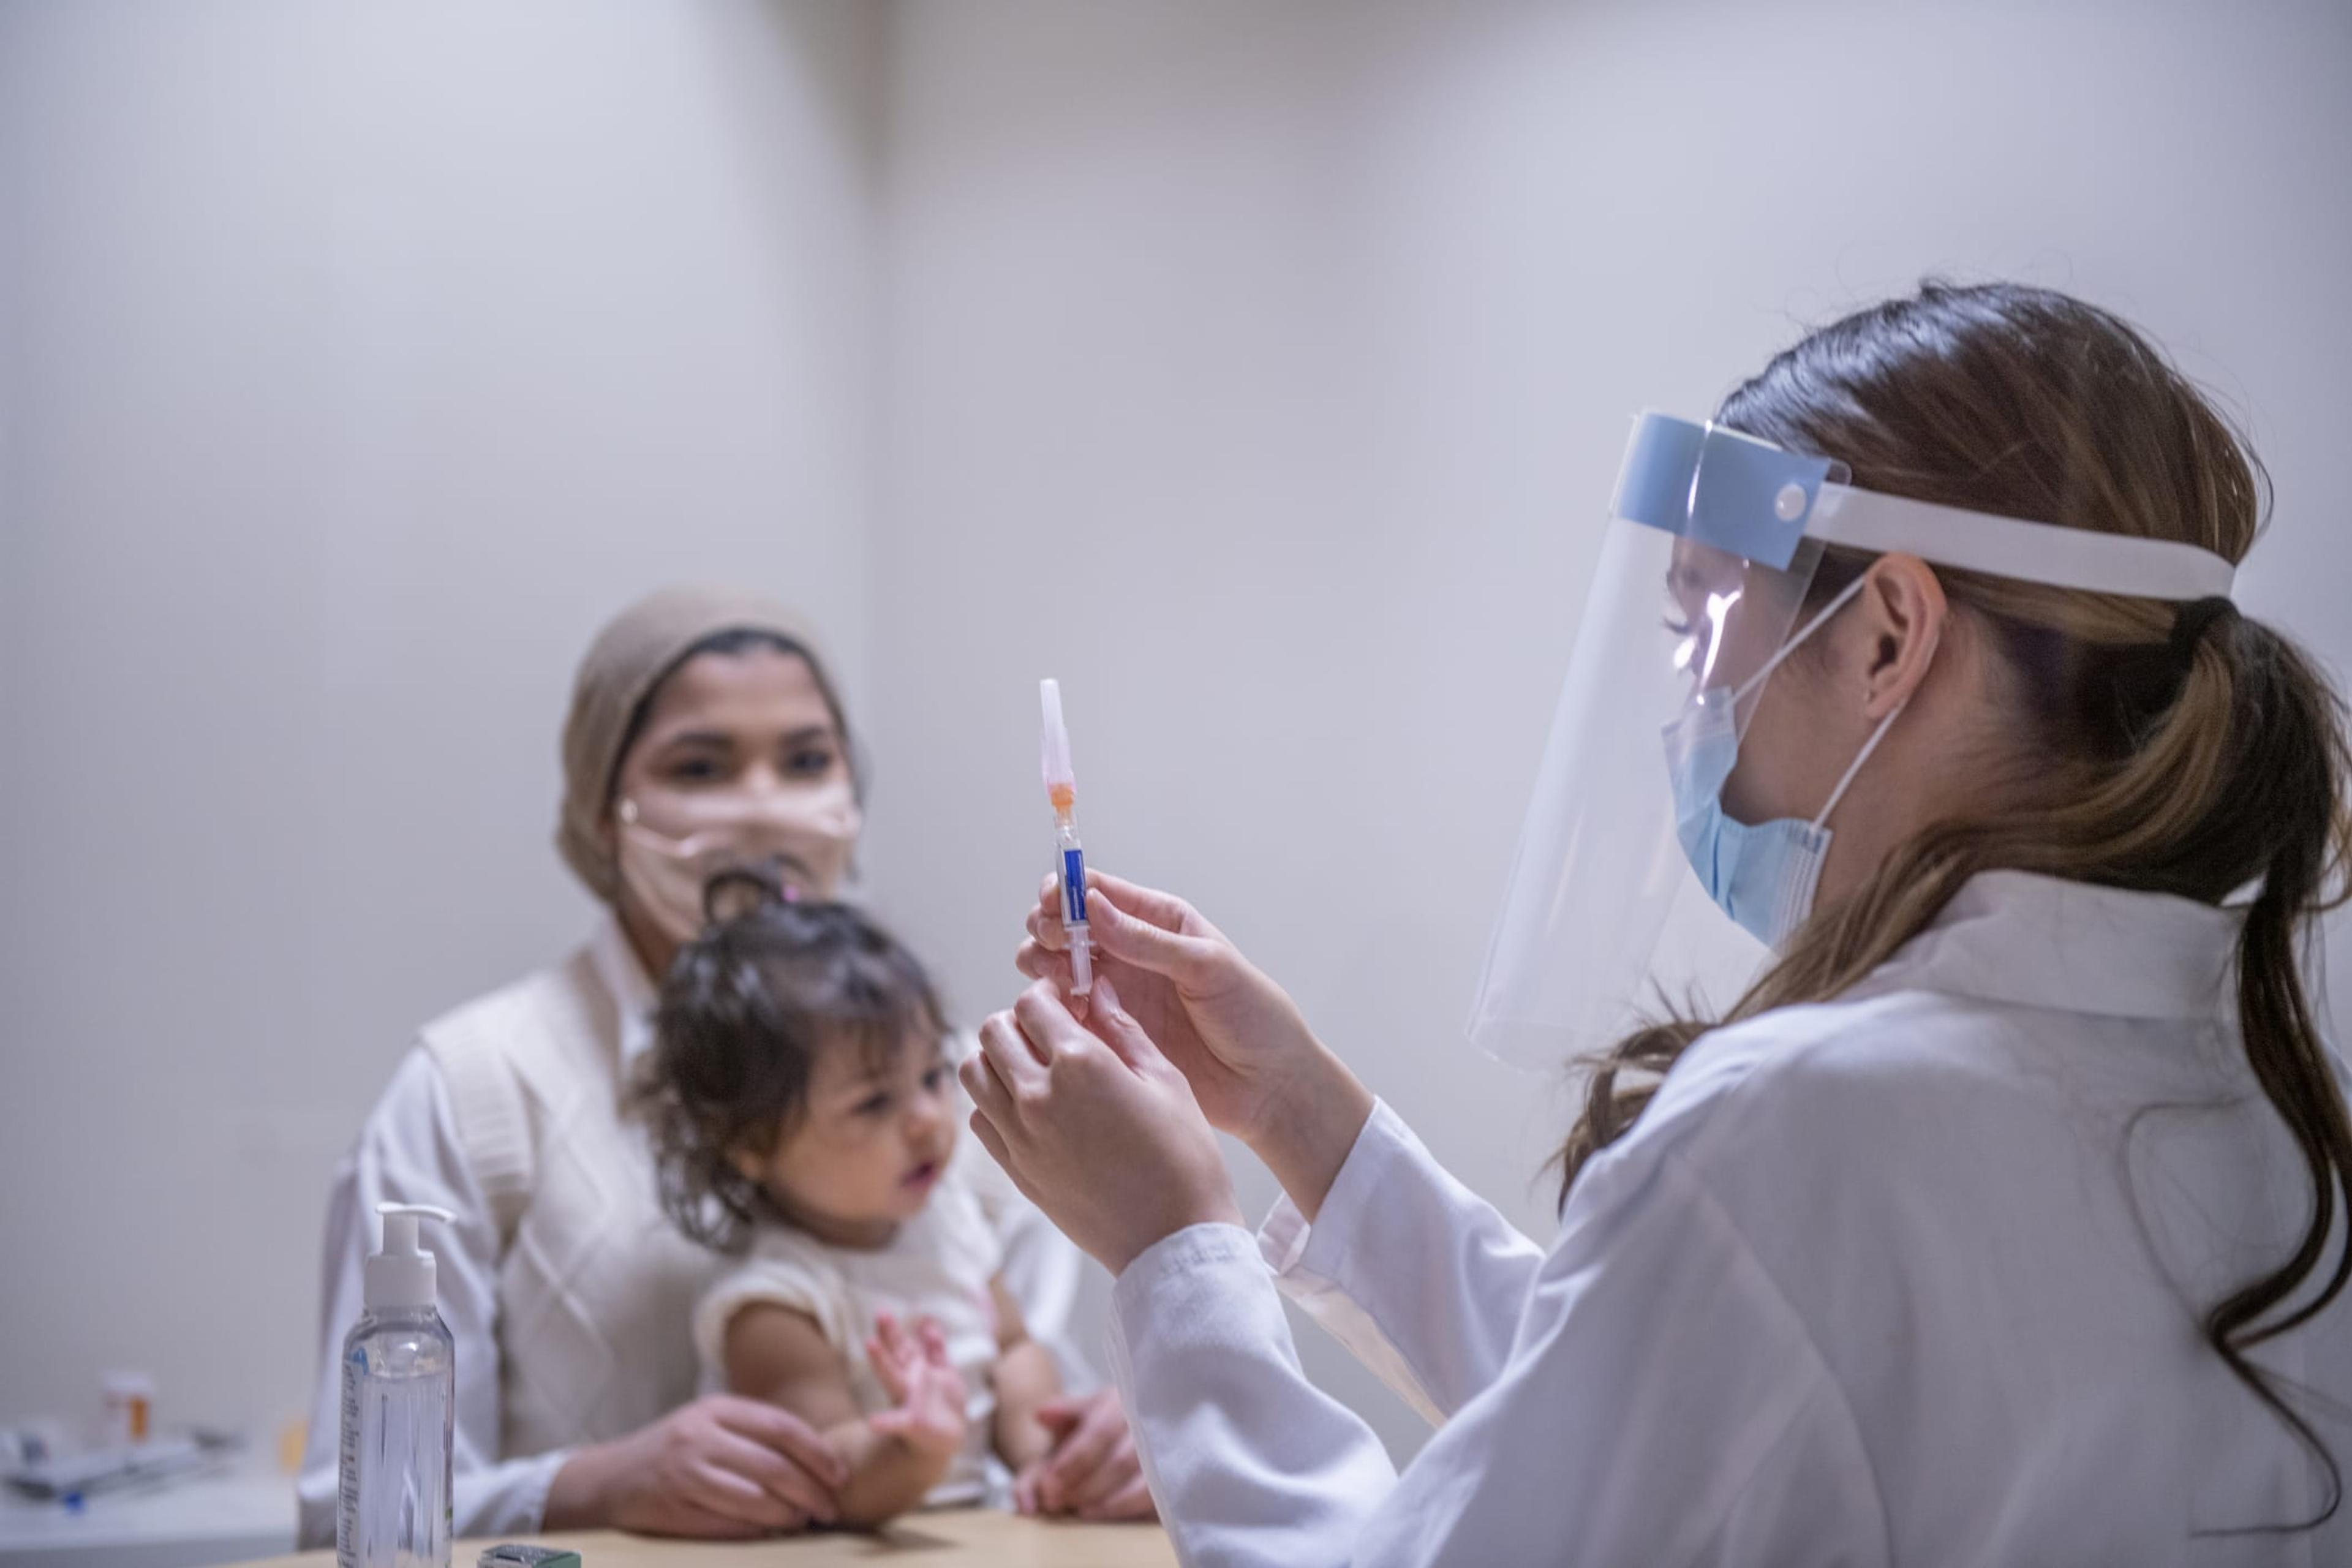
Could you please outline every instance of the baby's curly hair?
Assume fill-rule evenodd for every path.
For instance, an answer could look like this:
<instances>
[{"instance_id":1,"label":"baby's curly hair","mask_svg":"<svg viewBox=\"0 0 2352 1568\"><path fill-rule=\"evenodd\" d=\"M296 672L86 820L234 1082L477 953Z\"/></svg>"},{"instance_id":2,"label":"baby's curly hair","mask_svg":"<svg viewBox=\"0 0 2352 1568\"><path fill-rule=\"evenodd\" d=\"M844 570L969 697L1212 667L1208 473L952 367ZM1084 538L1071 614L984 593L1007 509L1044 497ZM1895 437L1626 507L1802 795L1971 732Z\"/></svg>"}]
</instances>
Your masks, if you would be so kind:
<instances>
[{"instance_id":1,"label":"baby's curly hair","mask_svg":"<svg viewBox=\"0 0 2352 1568\"><path fill-rule=\"evenodd\" d=\"M736 1163L743 1152L763 1157L803 1110L816 1052L854 1047L874 1062L887 1062L915 1039L943 1036L946 1023L929 976L910 952L868 916L850 905L761 897L742 911L717 921L678 953L661 989L652 1045L632 1091L635 1107L648 1123L663 1207L686 1236L720 1251L740 1252L757 1225L776 1215L764 1193Z\"/></svg>"}]
</instances>

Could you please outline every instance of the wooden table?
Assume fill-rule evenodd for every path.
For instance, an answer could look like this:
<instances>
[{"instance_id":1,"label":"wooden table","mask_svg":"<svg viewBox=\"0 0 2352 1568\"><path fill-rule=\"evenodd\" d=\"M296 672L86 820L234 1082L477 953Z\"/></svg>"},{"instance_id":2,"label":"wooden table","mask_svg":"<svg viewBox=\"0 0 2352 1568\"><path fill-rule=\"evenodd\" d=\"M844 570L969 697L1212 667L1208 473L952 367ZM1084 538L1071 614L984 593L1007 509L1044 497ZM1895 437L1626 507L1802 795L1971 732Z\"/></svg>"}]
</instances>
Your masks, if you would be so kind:
<instances>
[{"instance_id":1,"label":"wooden table","mask_svg":"<svg viewBox=\"0 0 2352 1568\"><path fill-rule=\"evenodd\" d=\"M878 1534L827 1532L744 1544L662 1540L604 1531L518 1537L578 1551L584 1568L846 1568L850 1565L898 1562L909 1568L1174 1568L1176 1559L1169 1538L1156 1524L1100 1525L1031 1519L992 1510L952 1510L907 1515ZM255 1568L332 1568L335 1553L328 1550L269 1560ZM473 1568L488 1541L458 1542L451 1552L451 1568Z\"/></svg>"}]
</instances>

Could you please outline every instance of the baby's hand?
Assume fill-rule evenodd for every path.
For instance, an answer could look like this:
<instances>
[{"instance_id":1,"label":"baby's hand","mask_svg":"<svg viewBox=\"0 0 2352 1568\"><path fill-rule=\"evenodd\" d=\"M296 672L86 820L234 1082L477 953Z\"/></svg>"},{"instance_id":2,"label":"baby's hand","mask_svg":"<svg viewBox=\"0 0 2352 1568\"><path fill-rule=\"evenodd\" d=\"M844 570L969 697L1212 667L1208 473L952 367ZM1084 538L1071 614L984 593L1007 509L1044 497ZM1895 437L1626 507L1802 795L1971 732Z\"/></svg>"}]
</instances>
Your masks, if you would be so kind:
<instances>
[{"instance_id":1,"label":"baby's hand","mask_svg":"<svg viewBox=\"0 0 2352 1568\"><path fill-rule=\"evenodd\" d=\"M897 1407L870 1416L868 1424L874 1431L898 1438L920 1450L934 1453L952 1452L962 1445L966 1431L967 1387L948 1357L943 1334L935 1319L919 1318L911 1333L901 1327L892 1313L877 1313L876 1334L866 1342L870 1363Z\"/></svg>"}]
</instances>

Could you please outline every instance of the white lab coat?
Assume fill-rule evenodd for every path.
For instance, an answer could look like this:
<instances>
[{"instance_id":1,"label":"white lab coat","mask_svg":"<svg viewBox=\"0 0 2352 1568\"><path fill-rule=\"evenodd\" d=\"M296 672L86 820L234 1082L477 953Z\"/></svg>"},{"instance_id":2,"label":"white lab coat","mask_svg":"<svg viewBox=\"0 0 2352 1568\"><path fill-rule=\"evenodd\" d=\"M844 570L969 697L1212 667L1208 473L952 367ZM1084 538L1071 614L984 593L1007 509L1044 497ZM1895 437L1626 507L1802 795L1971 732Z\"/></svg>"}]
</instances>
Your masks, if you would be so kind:
<instances>
[{"instance_id":1,"label":"white lab coat","mask_svg":"<svg viewBox=\"0 0 2352 1568\"><path fill-rule=\"evenodd\" d=\"M458 1536L527 1534L540 1529L549 1485L573 1450L513 1455L500 1452L499 1235L480 1184L470 1168L438 1063L421 1047L410 1050L336 1172L329 1201L323 1257L321 1347L306 1453L298 1483L302 1544L331 1544L337 1479L341 1339L362 1310L362 1260L377 1245L376 1205L383 1200L438 1205L459 1215L429 1243L436 1257L437 1308L453 1333L459 1373L454 1426L454 1528ZM1084 1264L1080 1254L1033 1208L1024 1204L1007 1215L1005 1277L1034 1336L1054 1348L1069 1384L1083 1386L1085 1362L1066 1342ZM591 941L595 973L616 1000L624 1066L650 1046L653 989L617 925L607 919ZM691 1327L683 1315L676 1328L683 1345ZM696 1392L682 1384L676 1396L682 1405Z\"/></svg>"},{"instance_id":2,"label":"white lab coat","mask_svg":"<svg viewBox=\"0 0 2352 1568\"><path fill-rule=\"evenodd\" d=\"M2209 1533L2310 1520L2328 1499L2326 1474L2206 1346L2199 1318L2227 1289L2284 1259L2311 1209L2300 1163L2239 1055L2230 984L2236 918L2190 901L2000 872L1972 880L1936 923L1849 996L1715 1032L1685 1057L1636 1130L1587 1167L1547 1254L1443 1172L1386 1107L1374 1112L1310 1228L1286 1202L1254 1241L1234 1226L1192 1226L1135 1259L1114 1288L1112 1361L1161 1508L1186 1563L1293 1568L1418 1564L2352 1563L2352 1504L2304 1533ZM1401 1476L1364 1424L1301 1375L1276 1290L1279 1287L1441 1426ZM2352 1300L2255 1352L2352 1468Z\"/></svg>"}]
</instances>

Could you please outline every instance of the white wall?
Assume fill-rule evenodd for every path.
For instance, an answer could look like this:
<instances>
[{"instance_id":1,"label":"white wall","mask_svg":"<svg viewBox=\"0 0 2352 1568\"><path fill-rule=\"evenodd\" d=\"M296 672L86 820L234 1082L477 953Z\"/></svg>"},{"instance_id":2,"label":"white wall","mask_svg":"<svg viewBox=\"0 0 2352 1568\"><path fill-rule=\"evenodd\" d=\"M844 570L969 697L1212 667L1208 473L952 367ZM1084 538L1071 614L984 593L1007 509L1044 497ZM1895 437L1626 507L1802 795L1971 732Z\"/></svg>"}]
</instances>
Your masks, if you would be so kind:
<instances>
[{"instance_id":1,"label":"white wall","mask_svg":"<svg viewBox=\"0 0 2352 1568\"><path fill-rule=\"evenodd\" d=\"M886 457L871 643L887 770L872 859L968 1012L1002 1004L1017 917L1046 858L1033 742L1036 677L1064 679L1094 860L1184 890L1297 994L1312 1019L1468 1182L1537 1227L1549 1210L1531 1175L1568 1113L1464 1047L1460 1029L1578 610L1628 416L1645 405L1699 412L1806 324L1935 273L2019 277L2076 290L2139 319L2247 415L2280 488L2279 526L2243 577L2247 602L2352 663L2340 598L2352 572L2340 476L2343 368L2352 362L2352 14L2330 5L1985 6L1593 5L917 0L898 11L886 102ZM1311 1335L1308 1363L1409 1447L1418 1423Z\"/></svg>"},{"instance_id":2,"label":"white wall","mask_svg":"<svg viewBox=\"0 0 2352 1568\"><path fill-rule=\"evenodd\" d=\"M160 1377L164 1415L268 1424L306 1405L316 1338L317 1246L328 1172L419 1022L576 942L589 911L551 850L558 735L572 667L600 620L645 588L680 575L751 579L804 604L837 642L849 688L863 692L872 412L869 169L877 18L856 0L793 6L562 0L319 7L298 0L159 5L12 2L0 6L0 1416L89 1407L99 1367L139 1364Z\"/></svg>"}]
</instances>

